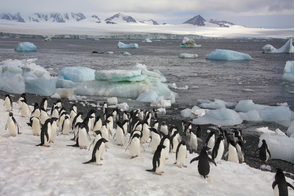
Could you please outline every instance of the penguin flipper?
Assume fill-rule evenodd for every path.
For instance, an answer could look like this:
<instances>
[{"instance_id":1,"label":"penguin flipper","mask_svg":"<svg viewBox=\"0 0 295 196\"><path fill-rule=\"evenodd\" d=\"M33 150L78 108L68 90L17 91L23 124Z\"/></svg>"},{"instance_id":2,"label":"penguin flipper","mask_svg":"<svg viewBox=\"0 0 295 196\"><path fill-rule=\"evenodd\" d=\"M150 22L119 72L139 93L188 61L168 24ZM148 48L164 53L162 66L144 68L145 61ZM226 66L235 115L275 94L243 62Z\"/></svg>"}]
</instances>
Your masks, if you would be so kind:
<instances>
[{"instance_id":1,"label":"penguin flipper","mask_svg":"<svg viewBox=\"0 0 295 196\"><path fill-rule=\"evenodd\" d=\"M290 183L286 182L288 184L286 185L290 187L294 190L293 184L292 186Z\"/></svg>"},{"instance_id":2,"label":"penguin flipper","mask_svg":"<svg viewBox=\"0 0 295 196\"><path fill-rule=\"evenodd\" d=\"M190 161L190 164L195 161L199 160L199 156L194 158Z\"/></svg>"},{"instance_id":3,"label":"penguin flipper","mask_svg":"<svg viewBox=\"0 0 295 196\"><path fill-rule=\"evenodd\" d=\"M26 124L29 126L32 127L32 123L31 122Z\"/></svg>"},{"instance_id":4,"label":"penguin flipper","mask_svg":"<svg viewBox=\"0 0 295 196\"><path fill-rule=\"evenodd\" d=\"M151 172L155 172L154 169L149 169L151 170L147 170L145 171Z\"/></svg>"},{"instance_id":5,"label":"penguin flipper","mask_svg":"<svg viewBox=\"0 0 295 196\"><path fill-rule=\"evenodd\" d=\"M208 160L215 164L215 166L217 166L214 160L213 160L209 157L208 156Z\"/></svg>"},{"instance_id":6,"label":"penguin flipper","mask_svg":"<svg viewBox=\"0 0 295 196\"><path fill-rule=\"evenodd\" d=\"M267 151L271 159L271 154L268 148Z\"/></svg>"},{"instance_id":7,"label":"penguin flipper","mask_svg":"<svg viewBox=\"0 0 295 196\"><path fill-rule=\"evenodd\" d=\"M92 159L86 162L81 163L83 164L87 164L92 162L96 162Z\"/></svg>"},{"instance_id":8,"label":"penguin flipper","mask_svg":"<svg viewBox=\"0 0 295 196\"><path fill-rule=\"evenodd\" d=\"M272 183L272 186L273 190L275 186L279 184L277 183L279 182L275 181Z\"/></svg>"}]
</instances>

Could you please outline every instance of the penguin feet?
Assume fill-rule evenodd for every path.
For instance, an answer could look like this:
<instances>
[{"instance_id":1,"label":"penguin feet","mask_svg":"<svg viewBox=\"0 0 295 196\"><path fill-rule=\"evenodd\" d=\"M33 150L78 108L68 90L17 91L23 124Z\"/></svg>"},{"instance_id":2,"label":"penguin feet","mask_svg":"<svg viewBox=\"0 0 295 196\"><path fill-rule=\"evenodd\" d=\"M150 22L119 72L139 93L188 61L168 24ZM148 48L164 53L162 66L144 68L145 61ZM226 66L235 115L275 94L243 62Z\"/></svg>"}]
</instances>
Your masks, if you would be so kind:
<instances>
[{"instance_id":1,"label":"penguin feet","mask_svg":"<svg viewBox=\"0 0 295 196\"><path fill-rule=\"evenodd\" d=\"M100 160L103 160L103 158L100 158Z\"/></svg>"},{"instance_id":2,"label":"penguin feet","mask_svg":"<svg viewBox=\"0 0 295 196\"><path fill-rule=\"evenodd\" d=\"M102 166L102 164L98 163L97 164L98 166Z\"/></svg>"},{"instance_id":3,"label":"penguin feet","mask_svg":"<svg viewBox=\"0 0 295 196\"><path fill-rule=\"evenodd\" d=\"M130 160L131 159L138 157L138 155L134 155L136 156L131 156Z\"/></svg>"},{"instance_id":4,"label":"penguin feet","mask_svg":"<svg viewBox=\"0 0 295 196\"><path fill-rule=\"evenodd\" d=\"M50 147L50 145L43 145L46 147Z\"/></svg>"}]
</instances>

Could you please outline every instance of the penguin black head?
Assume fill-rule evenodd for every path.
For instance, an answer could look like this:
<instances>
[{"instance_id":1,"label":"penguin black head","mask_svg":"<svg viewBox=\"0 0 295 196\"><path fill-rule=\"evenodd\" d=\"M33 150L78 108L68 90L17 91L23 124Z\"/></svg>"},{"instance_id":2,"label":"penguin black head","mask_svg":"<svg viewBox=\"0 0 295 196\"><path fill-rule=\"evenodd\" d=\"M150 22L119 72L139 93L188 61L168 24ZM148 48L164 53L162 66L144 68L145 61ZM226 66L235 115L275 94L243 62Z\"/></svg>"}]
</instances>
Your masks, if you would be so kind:
<instances>
[{"instance_id":1,"label":"penguin black head","mask_svg":"<svg viewBox=\"0 0 295 196\"><path fill-rule=\"evenodd\" d=\"M13 117L13 113L11 112L9 112L9 116L12 117Z\"/></svg>"}]
</instances>

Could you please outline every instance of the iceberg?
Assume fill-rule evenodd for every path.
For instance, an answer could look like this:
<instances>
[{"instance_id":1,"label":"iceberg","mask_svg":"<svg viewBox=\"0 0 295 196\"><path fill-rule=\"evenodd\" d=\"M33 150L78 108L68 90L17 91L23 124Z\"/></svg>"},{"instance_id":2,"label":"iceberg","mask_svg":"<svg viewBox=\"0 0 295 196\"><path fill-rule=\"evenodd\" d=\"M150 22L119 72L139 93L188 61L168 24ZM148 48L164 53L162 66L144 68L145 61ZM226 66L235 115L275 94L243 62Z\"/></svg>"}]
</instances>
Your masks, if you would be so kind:
<instances>
[{"instance_id":1,"label":"iceberg","mask_svg":"<svg viewBox=\"0 0 295 196\"><path fill-rule=\"evenodd\" d=\"M37 47L32 43L28 42L20 42L20 44L19 42L14 50L17 52L35 52L37 51Z\"/></svg>"},{"instance_id":2,"label":"iceberg","mask_svg":"<svg viewBox=\"0 0 295 196\"><path fill-rule=\"evenodd\" d=\"M184 38L180 46L180 47L185 48L190 48L201 47L201 45L198 45L194 43L196 42L192 39L187 38L189 37L184 37Z\"/></svg>"},{"instance_id":3,"label":"iceberg","mask_svg":"<svg viewBox=\"0 0 295 196\"><path fill-rule=\"evenodd\" d=\"M235 51L222 49L216 49L216 50L207 55L206 58L208 60L226 61L244 61L253 60L251 56L247 54Z\"/></svg>"},{"instance_id":4,"label":"iceberg","mask_svg":"<svg viewBox=\"0 0 295 196\"><path fill-rule=\"evenodd\" d=\"M195 119L193 119L192 123L195 124L211 124L219 126L231 126L235 125L240 124L244 121L236 111L225 108L220 108L222 109L212 110L206 110L206 114L203 116L199 118Z\"/></svg>"},{"instance_id":5,"label":"iceberg","mask_svg":"<svg viewBox=\"0 0 295 196\"><path fill-rule=\"evenodd\" d=\"M147 38L143 41L141 42L150 43L153 42L148 38Z\"/></svg>"},{"instance_id":6,"label":"iceberg","mask_svg":"<svg viewBox=\"0 0 295 196\"><path fill-rule=\"evenodd\" d=\"M195 106L191 109L187 108L181 111L181 116L185 118L192 118L190 119L198 118L205 115L206 114L206 110L204 109L199 108L201 107Z\"/></svg>"},{"instance_id":7,"label":"iceberg","mask_svg":"<svg viewBox=\"0 0 295 196\"><path fill-rule=\"evenodd\" d=\"M294 119L294 112L289 109L289 107L283 106L275 106L273 107L269 107L265 109L259 111L259 115L263 121L270 122L276 122L289 121L293 121Z\"/></svg>"},{"instance_id":8,"label":"iceberg","mask_svg":"<svg viewBox=\"0 0 295 196\"><path fill-rule=\"evenodd\" d=\"M39 78L26 78L25 81L25 92L33 94L35 94L43 96L50 96L54 94L56 89L56 83L57 79L55 78L47 77L43 76Z\"/></svg>"},{"instance_id":9,"label":"iceberg","mask_svg":"<svg viewBox=\"0 0 295 196\"><path fill-rule=\"evenodd\" d=\"M262 144L262 140L264 139L268 145L269 149L271 153L271 158L274 159L279 159L288 161L292 163L294 163L294 138L289 137L282 132L281 130L277 129L274 131L270 130L266 127L262 127L264 128L258 128L257 131L261 133L260 137L260 141L258 145L259 148Z\"/></svg>"},{"instance_id":10,"label":"iceberg","mask_svg":"<svg viewBox=\"0 0 295 196\"><path fill-rule=\"evenodd\" d=\"M277 49L271 45L270 44L266 44L262 49L263 53L294 53L294 46L292 44L292 39L289 39L281 48Z\"/></svg>"},{"instance_id":11,"label":"iceberg","mask_svg":"<svg viewBox=\"0 0 295 196\"><path fill-rule=\"evenodd\" d=\"M132 55L128 52L124 52L123 55L124 56L130 56Z\"/></svg>"},{"instance_id":12,"label":"iceberg","mask_svg":"<svg viewBox=\"0 0 295 196\"><path fill-rule=\"evenodd\" d=\"M76 83L80 83L84 81L88 81L96 79L94 74L95 70L90 68L84 67L66 67L62 69L59 72L59 79L62 79L60 78L62 75L62 78L66 80L70 80Z\"/></svg>"},{"instance_id":13,"label":"iceberg","mask_svg":"<svg viewBox=\"0 0 295 196\"><path fill-rule=\"evenodd\" d=\"M294 83L294 61L287 61L284 68L284 73L282 77L282 80L285 81Z\"/></svg>"},{"instance_id":14,"label":"iceberg","mask_svg":"<svg viewBox=\"0 0 295 196\"><path fill-rule=\"evenodd\" d=\"M270 107L265 105L255 104L254 105L253 100L242 100L240 101L239 101L235 108L236 111L241 112L248 112L252 110L260 110Z\"/></svg>"},{"instance_id":15,"label":"iceberg","mask_svg":"<svg viewBox=\"0 0 295 196\"><path fill-rule=\"evenodd\" d=\"M182 53L181 54L180 53L178 57L184 59L194 59L198 57L198 55L196 54Z\"/></svg>"},{"instance_id":16,"label":"iceberg","mask_svg":"<svg viewBox=\"0 0 295 196\"><path fill-rule=\"evenodd\" d=\"M136 101L145 102L151 102L157 100L158 100L159 97L156 91L148 91L150 92L146 92L141 94L137 97Z\"/></svg>"},{"instance_id":17,"label":"iceberg","mask_svg":"<svg viewBox=\"0 0 295 196\"><path fill-rule=\"evenodd\" d=\"M125 49L134 49L139 48L137 43L134 43L126 44L122 42L118 42L118 48Z\"/></svg>"},{"instance_id":18,"label":"iceberg","mask_svg":"<svg viewBox=\"0 0 295 196\"><path fill-rule=\"evenodd\" d=\"M11 73L7 71L3 73L0 78L0 90L10 93L20 94L25 93L25 84L24 79L21 74L11 74Z\"/></svg>"}]
</instances>

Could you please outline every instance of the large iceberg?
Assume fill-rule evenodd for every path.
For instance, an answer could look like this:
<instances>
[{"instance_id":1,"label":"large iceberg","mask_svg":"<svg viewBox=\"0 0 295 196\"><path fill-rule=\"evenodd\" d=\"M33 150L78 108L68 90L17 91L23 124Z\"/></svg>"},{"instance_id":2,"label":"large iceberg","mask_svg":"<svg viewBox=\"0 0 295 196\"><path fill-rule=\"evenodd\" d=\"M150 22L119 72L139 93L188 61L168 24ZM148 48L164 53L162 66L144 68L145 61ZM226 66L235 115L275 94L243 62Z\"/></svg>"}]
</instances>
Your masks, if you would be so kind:
<instances>
[{"instance_id":1,"label":"large iceberg","mask_svg":"<svg viewBox=\"0 0 295 196\"><path fill-rule=\"evenodd\" d=\"M294 53L294 46L292 44L292 39L289 39L281 48L277 49L271 45L270 44L266 44L262 49L263 53Z\"/></svg>"},{"instance_id":2,"label":"large iceberg","mask_svg":"<svg viewBox=\"0 0 295 196\"><path fill-rule=\"evenodd\" d=\"M207 55L206 58L208 60L226 61L244 61L253 60L251 56L247 54L235 51L222 49L216 49L216 50Z\"/></svg>"},{"instance_id":3,"label":"large iceberg","mask_svg":"<svg viewBox=\"0 0 295 196\"><path fill-rule=\"evenodd\" d=\"M73 81L71 82L79 83L85 81L94 80L95 76L94 74L95 70L90 68L84 67L65 67L59 71L59 79L63 79Z\"/></svg>"},{"instance_id":4,"label":"large iceberg","mask_svg":"<svg viewBox=\"0 0 295 196\"><path fill-rule=\"evenodd\" d=\"M184 37L184 38L180 46L180 47L185 48L190 48L201 47L201 45L198 45L194 43L196 42L192 39L187 38L189 37Z\"/></svg>"},{"instance_id":5,"label":"large iceberg","mask_svg":"<svg viewBox=\"0 0 295 196\"><path fill-rule=\"evenodd\" d=\"M118 42L118 48L127 49L134 49L139 48L137 43L134 43L126 44L122 42Z\"/></svg>"},{"instance_id":6,"label":"large iceberg","mask_svg":"<svg viewBox=\"0 0 295 196\"><path fill-rule=\"evenodd\" d=\"M18 43L18 44L14 50L17 52L35 52L37 51L37 47L32 43L28 42L22 42Z\"/></svg>"},{"instance_id":7,"label":"large iceberg","mask_svg":"<svg viewBox=\"0 0 295 196\"><path fill-rule=\"evenodd\" d=\"M282 80L289 82L293 82L294 84L294 61L287 61L284 68L284 73L282 77Z\"/></svg>"}]
</instances>

